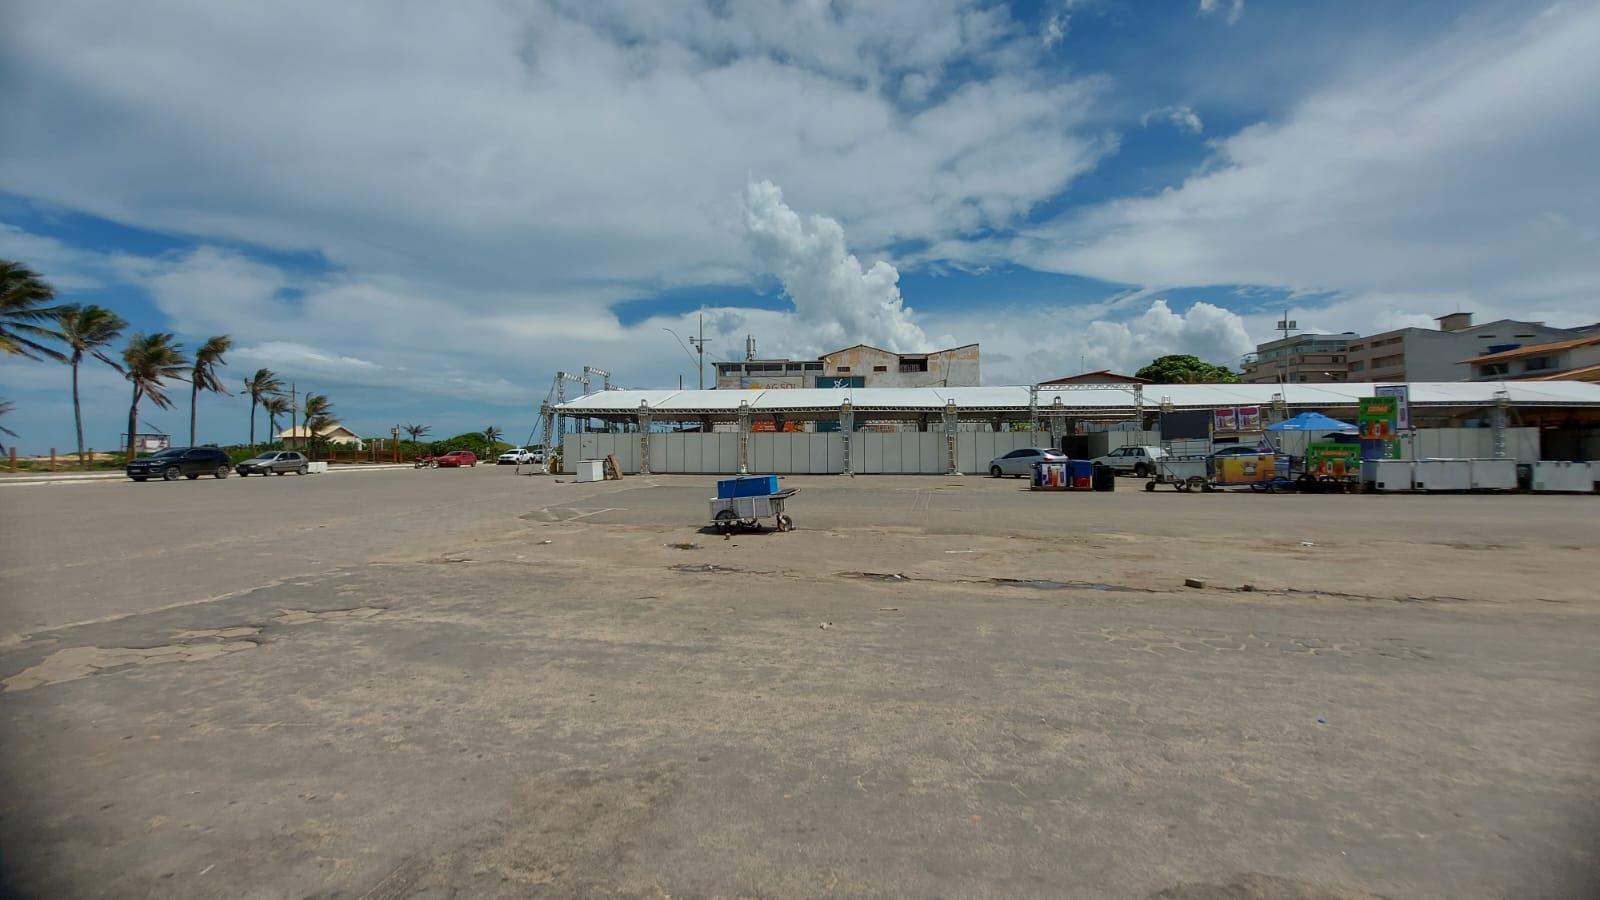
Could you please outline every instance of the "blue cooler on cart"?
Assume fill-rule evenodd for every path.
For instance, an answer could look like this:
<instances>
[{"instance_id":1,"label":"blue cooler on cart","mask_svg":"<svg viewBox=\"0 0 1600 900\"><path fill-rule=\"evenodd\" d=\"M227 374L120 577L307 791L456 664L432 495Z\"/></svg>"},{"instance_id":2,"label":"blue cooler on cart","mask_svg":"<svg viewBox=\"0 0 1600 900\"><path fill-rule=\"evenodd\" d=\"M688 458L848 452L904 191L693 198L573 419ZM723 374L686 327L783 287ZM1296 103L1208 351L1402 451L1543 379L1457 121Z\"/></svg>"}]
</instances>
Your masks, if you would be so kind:
<instances>
[{"instance_id":1,"label":"blue cooler on cart","mask_svg":"<svg viewBox=\"0 0 1600 900\"><path fill-rule=\"evenodd\" d=\"M779 490L777 475L751 475L718 480L718 499L730 499L738 497L767 496L777 494Z\"/></svg>"},{"instance_id":2,"label":"blue cooler on cart","mask_svg":"<svg viewBox=\"0 0 1600 900\"><path fill-rule=\"evenodd\" d=\"M1072 490L1090 490L1092 486L1093 463L1089 460L1070 460L1068 466Z\"/></svg>"}]
</instances>

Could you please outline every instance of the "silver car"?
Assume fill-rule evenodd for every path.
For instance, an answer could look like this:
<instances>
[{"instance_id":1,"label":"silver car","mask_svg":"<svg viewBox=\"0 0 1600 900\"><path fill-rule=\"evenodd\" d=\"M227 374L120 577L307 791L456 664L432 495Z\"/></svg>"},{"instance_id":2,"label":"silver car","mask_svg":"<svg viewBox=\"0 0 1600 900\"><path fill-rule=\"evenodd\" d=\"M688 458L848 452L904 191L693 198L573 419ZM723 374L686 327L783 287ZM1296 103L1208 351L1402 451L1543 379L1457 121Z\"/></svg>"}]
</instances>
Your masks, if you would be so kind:
<instances>
[{"instance_id":1,"label":"silver car","mask_svg":"<svg viewBox=\"0 0 1600 900\"><path fill-rule=\"evenodd\" d=\"M235 467L235 471L242 477L252 474L270 474L281 475L291 472L302 475L308 474L309 470L308 459L304 454L293 451L269 451L243 461Z\"/></svg>"},{"instance_id":2,"label":"silver car","mask_svg":"<svg viewBox=\"0 0 1600 900\"><path fill-rule=\"evenodd\" d=\"M1050 448L1025 448L1016 450L991 460L989 471L992 477L998 478L1007 475L1019 477L1031 477L1033 473L1033 464L1041 462L1065 462L1069 460L1066 454Z\"/></svg>"}]
</instances>

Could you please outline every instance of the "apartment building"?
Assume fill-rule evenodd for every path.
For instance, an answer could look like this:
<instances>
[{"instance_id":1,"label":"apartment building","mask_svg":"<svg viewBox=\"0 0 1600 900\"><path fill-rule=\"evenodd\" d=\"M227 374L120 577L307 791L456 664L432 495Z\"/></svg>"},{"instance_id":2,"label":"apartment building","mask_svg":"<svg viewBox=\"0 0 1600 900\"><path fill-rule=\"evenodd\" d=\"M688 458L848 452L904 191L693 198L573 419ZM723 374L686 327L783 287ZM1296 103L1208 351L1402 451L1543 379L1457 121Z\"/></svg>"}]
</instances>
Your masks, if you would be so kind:
<instances>
[{"instance_id":1,"label":"apartment building","mask_svg":"<svg viewBox=\"0 0 1600 900\"><path fill-rule=\"evenodd\" d=\"M1346 348L1347 380L1368 382L1435 381L1460 381L1472 379L1474 371L1468 361L1475 357L1517 349L1526 345L1564 340L1582 336L1584 330L1548 327L1544 323L1504 319L1479 325L1472 325L1473 313L1459 312L1438 317L1439 329L1405 328L1351 339Z\"/></svg>"},{"instance_id":2,"label":"apartment building","mask_svg":"<svg viewBox=\"0 0 1600 900\"><path fill-rule=\"evenodd\" d=\"M1246 355L1241 362L1241 379L1247 383L1331 383L1347 381L1347 348L1356 335L1350 332L1341 334L1299 334L1259 344L1255 352Z\"/></svg>"}]
</instances>

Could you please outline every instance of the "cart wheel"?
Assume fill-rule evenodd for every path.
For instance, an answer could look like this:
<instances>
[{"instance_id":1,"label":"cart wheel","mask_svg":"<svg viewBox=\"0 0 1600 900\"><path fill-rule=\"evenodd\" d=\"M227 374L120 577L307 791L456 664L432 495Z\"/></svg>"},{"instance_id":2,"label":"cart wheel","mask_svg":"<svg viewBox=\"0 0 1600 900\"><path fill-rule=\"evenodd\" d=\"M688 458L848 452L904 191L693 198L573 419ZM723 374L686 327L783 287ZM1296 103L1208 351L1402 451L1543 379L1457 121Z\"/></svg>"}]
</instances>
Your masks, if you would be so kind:
<instances>
[{"instance_id":1,"label":"cart wheel","mask_svg":"<svg viewBox=\"0 0 1600 900\"><path fill-rule=\"evenodd\" d=\"M785 514L781 514L776 517L776 522L777 530L781 532L788 532L794 529L793 519Z\"/></svg>"},{"instance_id":2,"label":"cart wheel","mask_svg":"<svg viewBox=\"0 0 1600 900\"><path fill-rule=\"evenodd\" d=\"M1208 482L1202 483L1202 491L1208 493L1215 491L1215 486Z\"/></svg>"},{"instance_id":3,"label":"cart wheel","mask_svg":"<svg viewBox=\"0 0 1600 900\"><path fill-rule=\"evenodd\" d=\"M1188 481L1180 480L1174 482L1173 485L1176 490L1180 492L1188 492L1191 486Z\"/></svg>"},{"instance_id":4,"label":"cart wheel","mask_svg":"<svg viewBox=\"0 0 1600 900\"><path fill-rule=\"evenodd\" d=\"M1144 490L1148 492L1154 492L1156 488L1156 483L1153 479L1145 483Z\"/></svg>"},{"instance_id":5,"label":"cart wheel","mask_svg":"<svg viewBox=\"0 0 1600 900\"><path fill-rule=\"evenodd\" d=\"M1191 490L1209 490L1209 486L1203 478L1198 477L1194 477L1187 480L1187 487Z\"/></svg>"},{"instance_id":6,"label":"cart wheel","mask_svg":"<svg viewBox=\"0 0 1600 900\"><path fill-rule=\"evenodd\" d=\"M718 510L715 516L713 524L719 532L726 533L732 530L736 516L733 510L729 509Z\"/></svg>"}]
</instances>

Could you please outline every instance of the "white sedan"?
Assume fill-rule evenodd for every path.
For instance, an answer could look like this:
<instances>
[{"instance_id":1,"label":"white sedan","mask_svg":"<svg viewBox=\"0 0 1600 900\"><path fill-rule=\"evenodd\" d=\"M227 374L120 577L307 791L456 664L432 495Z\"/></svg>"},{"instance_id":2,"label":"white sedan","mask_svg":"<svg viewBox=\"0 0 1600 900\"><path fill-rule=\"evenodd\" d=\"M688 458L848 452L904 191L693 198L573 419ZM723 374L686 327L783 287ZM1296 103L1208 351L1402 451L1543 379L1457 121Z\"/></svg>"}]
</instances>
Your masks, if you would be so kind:
<instances>
[{"instance_id":1,"label":"white sedan","mask_svg":"<svg viewBox=\"0 0 1600 900\"><path fill-rule=\"evenodd\" d=\"M1030 477L1033 473L1033 464L1041 462L1068 462L1067 454L1050 448L1025 448L1016 450L992 460L989 469L991 476L997 478L1007 475L1019 477Z\"/></svg>"}]
</instances>

